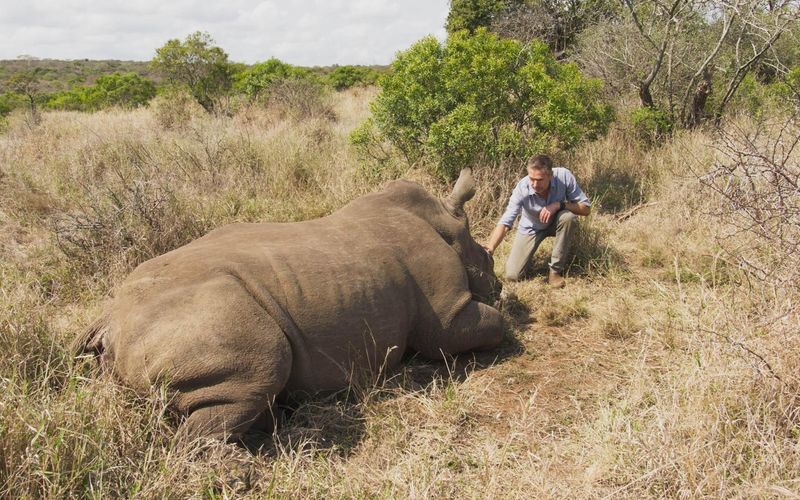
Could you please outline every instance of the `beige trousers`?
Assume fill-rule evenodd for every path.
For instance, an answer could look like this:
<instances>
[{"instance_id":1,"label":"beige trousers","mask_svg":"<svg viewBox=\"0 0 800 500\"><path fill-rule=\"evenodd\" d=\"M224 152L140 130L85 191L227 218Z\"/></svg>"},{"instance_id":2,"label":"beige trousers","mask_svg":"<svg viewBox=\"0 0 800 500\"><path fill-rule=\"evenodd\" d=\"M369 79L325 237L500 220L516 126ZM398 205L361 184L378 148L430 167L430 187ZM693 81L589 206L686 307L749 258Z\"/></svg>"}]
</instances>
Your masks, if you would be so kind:
<instances>
[{"instance_id":1,"label":"beige trousers","mask_svg":"<svg viewBox=\"0 0 800 500\"><path fill-rule=\"evenodd\" d=\"M577 216L568 210L562 210L556 213L554 221L546 229L536 232L533 236L517 232L513 240L511 252L506 262L505 278L514 281L521 279L538 247L546 237L555 236L550 262L550 269L562 275L565 270L568 256L578 224Z\"/></svg>"}]
</instances>

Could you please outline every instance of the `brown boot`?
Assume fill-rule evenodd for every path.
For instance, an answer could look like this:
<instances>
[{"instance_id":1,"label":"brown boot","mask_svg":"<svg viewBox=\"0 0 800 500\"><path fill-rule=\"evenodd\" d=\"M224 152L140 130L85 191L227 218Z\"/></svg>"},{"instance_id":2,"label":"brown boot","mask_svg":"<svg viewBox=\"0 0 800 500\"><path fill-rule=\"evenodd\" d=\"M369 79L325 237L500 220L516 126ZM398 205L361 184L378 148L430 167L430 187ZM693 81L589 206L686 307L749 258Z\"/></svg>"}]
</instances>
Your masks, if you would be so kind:
<instances>
[{"instance_id":1,"label":"brown boot","mask_svg":"<svg viewBox=\"0 0 800 500\"><path fill-rule=\"evenodd\" d=\"M565 279L562 275L555 271L551 269L549 273L548 281L549 285L553 288L563 288L566 283Z\"/></svg>"}]
</instances>

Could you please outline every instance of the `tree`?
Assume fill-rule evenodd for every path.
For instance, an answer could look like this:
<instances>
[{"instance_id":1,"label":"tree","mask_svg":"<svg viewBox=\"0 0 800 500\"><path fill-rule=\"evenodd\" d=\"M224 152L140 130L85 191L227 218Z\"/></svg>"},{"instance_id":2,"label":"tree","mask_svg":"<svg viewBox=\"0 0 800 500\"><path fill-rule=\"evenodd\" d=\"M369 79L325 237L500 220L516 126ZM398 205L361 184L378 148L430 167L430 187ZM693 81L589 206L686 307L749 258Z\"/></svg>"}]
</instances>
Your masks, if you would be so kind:
<instances>
[{"instance_id":1,"label":"tree","mask_svg":"<svg viewBox=\"0 0 800 500\"><path fill-rule=\"evenodd\" d=\"M604 79L612 89L622 93L629 87L635 87L642 107L663 109L672 116L674 121L688 127L695 126L709 115L719 120L746 77L762 68L769 68L764 73L780 74L787 71L775 44L798 23L798 0L622 0L625 8L621 16L592 26L581 35L576 58L588 74Z\"/></svg>"},{"instance_id":2,"label":"tree","mask_svg":"<svg viewBox=\"0 0 800 500\"><path fill-rule=\"evenodd\" d=\"M523 43L528 43L534 39L540 39L549 45L558 59L564 57L575 44L577 35L585 29L598 21L618 17L619 4L613 0L526 0L528 1L507 2L504 8L494 15L489 28L494 32L502 36L516 39Z\"/></svg>"},{"instance_id":3,"label":"tree","mask_svg":"<svg viewBox=\"0 0 800 500\"><path fill-rule=\"evenodd\" d=\"M489 27L497 15L511 5L521 4L523 0L450 0L450 10L447 17L446 26L448 33L454 33L461 30L465 30L473 32L480 27Z\"/></svg>"},{"instance_id":4,"label":"tree","mask_svg":"<svg viewBox=\"0 0 800 500\"><path fill-rule=\"evenodd\" d=\"M166 78L169 83L186 86L197 101L208 111L212 111L219 103L218 99L231 88L233 68L228 59L228 55L220 48L213 45L214 41L208 33L198 31L187 36L183 43L176 39L169 40L165 45L156 50L156 54L151 63L152 67Z\"/></svg>"},{"instance_id":5,"label":"tree","mask_svg":"<svg viewBox=\"0 0 800 500\"><path fill-rule=\"evenodd\" d=\"M612 118L610 107L599 99L602 82L583 78L575 65L557 63L546 44L537 41L525 46L516 41L500 38L480 27L472 36L464 30L451 35L444 46L433 37L423 38L394 60L390 72L382 80L380 93L372 103L373 119L355 133L354 141L374 137L364 129L374 123L383 138L388 139L412 161L425 157L433 161L437 172L444 178L453 178L462 167L476 161L497 165L506 160L524 158L535 152L557 148L571 148L583 140L604 133Z\"/></svg>"},{"instance_id":6,"label":"tree","mask_svg":"<svg viewBox=\"0 0 800 500\"><path fill-rule=\"evenodd\" d=\"M5 85L10 91L21 95L27 98L30 114L34 121L38 119L37 101L42 97L41 84L41 76L48 71L43 68L35 68L33 69L19 72L12 75L6 80Z\"/></svg>"}]
</instances>

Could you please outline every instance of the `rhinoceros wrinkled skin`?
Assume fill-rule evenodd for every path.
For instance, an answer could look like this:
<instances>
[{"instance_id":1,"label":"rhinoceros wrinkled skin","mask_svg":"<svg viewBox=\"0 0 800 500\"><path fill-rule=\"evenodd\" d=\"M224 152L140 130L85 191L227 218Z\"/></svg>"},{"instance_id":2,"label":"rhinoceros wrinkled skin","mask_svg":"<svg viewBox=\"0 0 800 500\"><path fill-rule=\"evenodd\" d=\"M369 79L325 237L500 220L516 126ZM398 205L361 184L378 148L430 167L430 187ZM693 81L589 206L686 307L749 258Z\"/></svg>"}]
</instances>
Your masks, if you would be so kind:
<instances>
[{"instance_id":1,"label":"rhinoceros wrinkled skin","mask_svg":"<svg viewBox=\"0 0 800 500\"><path fill-rule=\"evenodd\" d=\"M141 264L126 279L102 316L79 338L80 350L100 354L100 364L122 383L144 394L154 385L167 384L175 411L186 416L186 430L194 435L237 439L268 412L277 395L285 391L319 391L345 388L356 376L396 368L408 348L430 358L497 346L503 337L500 312L488 305L500 292L490 255L472 239L462 205L475 194L470 169L463 170L450 197L438 200L414 181L392 181L384 191L361 197L327 217L303 222L232 224L216 229L198 240Z\"/></svg>"}]
</instances>

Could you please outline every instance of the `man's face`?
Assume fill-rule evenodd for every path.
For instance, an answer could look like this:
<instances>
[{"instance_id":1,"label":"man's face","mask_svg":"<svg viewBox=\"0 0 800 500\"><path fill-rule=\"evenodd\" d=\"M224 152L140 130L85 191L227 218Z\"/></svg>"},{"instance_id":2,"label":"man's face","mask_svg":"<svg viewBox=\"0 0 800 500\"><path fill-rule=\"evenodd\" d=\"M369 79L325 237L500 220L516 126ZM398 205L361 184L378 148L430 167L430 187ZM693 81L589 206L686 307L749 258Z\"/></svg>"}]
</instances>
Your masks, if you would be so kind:
<instances>
[{"instance_id":1,"label":"man's face","mask_svg":"<svg viewBox=\"0 0 800 500\"><path fill-rule=\"evenodd\" d=\"M546 170L541 170L528 167L527 172L533 189L537 196L542 196L547 193L552 177Z\"/></svg>"}]
</instances>

